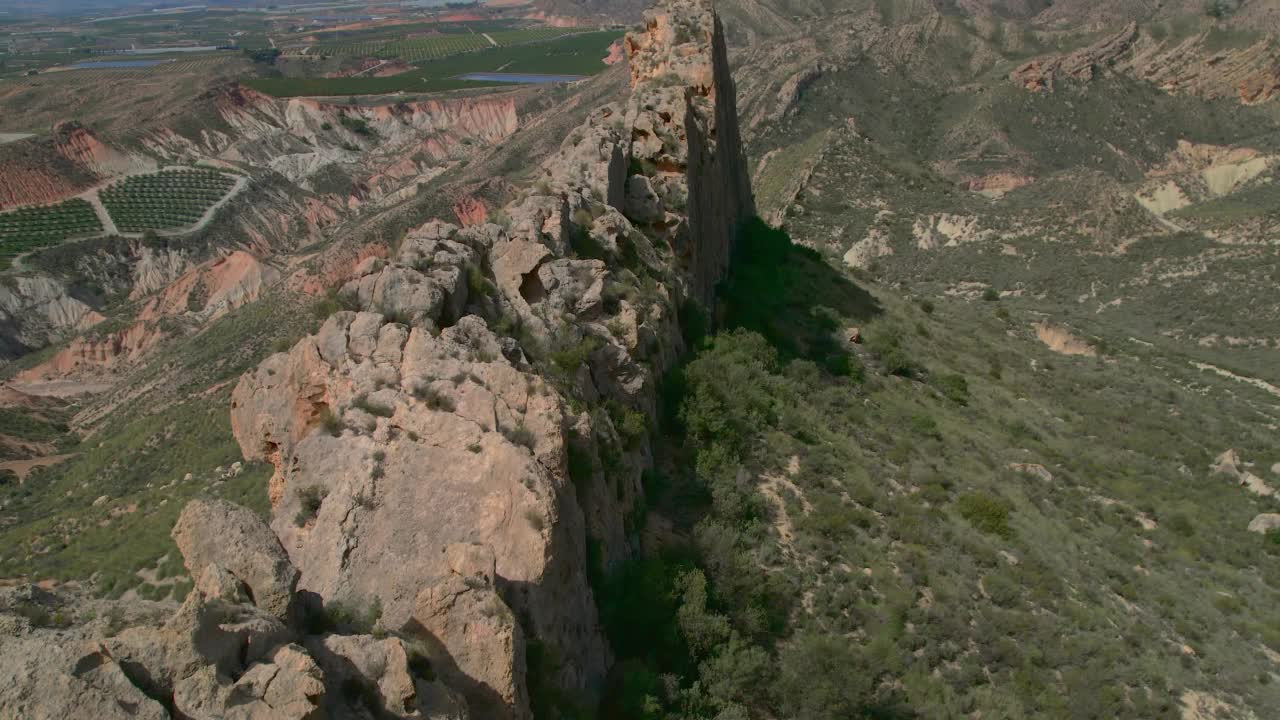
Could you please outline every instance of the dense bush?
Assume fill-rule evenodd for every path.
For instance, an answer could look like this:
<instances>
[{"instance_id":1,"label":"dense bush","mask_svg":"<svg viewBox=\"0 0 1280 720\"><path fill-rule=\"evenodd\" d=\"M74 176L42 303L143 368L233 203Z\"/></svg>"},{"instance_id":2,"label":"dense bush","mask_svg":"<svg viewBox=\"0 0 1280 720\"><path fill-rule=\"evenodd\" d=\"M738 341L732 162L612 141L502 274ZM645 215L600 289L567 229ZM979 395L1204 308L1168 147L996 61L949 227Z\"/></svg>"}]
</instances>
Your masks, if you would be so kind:
<instances>
[{"instance_id":1,"label":"dense bush","mask_svg":"<svg viewBox=\"0 0 1280 720\"><path fill-rule=\"evenodd\" d=\"M956 506L959 513L977 529L983 532L996 535L1007 539L1013 535L1013 530L1009 524L1010 506L1003 500L981 492L973 492L961 496L957 501Z\"/></svg>"}]
</instances>

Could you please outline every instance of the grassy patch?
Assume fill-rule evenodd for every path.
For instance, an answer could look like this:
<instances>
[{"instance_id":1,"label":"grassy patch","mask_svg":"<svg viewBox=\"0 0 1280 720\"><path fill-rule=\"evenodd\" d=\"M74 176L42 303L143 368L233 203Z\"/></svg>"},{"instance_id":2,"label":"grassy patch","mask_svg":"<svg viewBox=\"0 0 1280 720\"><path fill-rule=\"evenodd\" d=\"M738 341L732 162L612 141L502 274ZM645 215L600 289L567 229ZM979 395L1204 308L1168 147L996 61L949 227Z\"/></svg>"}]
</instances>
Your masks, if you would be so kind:
<instances>
[{"instance_id":1,"label":"grassy patch","mask_svg":"<svg viewBox=\"0 0 1280 720\"><path fill-rule=\"evenodd\" d=\"M498 72L575 75L592 75L606 69L603 61L609 45L621 35L615 31L599 31L566 36L544 42L485 49L417 63L419 69L388 77L318 78L299 77L285 78L254 78L245 80L245 84L259 91L279 97L310 96L338 96L376 94L432 92L493 86L502 83L461 80L456 76L478 72Z\"/></svg>"}]
</instances>

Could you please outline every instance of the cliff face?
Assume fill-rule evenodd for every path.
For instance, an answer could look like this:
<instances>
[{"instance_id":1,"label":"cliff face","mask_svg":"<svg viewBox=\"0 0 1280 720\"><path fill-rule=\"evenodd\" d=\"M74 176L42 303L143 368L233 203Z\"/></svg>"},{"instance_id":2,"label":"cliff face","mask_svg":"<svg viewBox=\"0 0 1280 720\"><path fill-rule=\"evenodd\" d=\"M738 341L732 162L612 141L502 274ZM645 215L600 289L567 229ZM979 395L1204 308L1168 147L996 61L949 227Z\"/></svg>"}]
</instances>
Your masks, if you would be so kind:
<instances>
[{"instance_id":1,"label":"cliff face","mask_svg":"<svg viewBox=\"0 0 1280 720\"><path fill-rule=\"evenodd\" d=\"M459 227L436 220L409 235L389 261L369 257L341 290L358 311L338 313L315 335L246 376L233 394L233 427L247 457L273 461L273 527L301 572L300 587L330 602L380 604L386 625L434 638L476 711L498 702L504 716L527 716L521 657L493 661L534 638L560 659L554 678L563 688L590 696L598 691L611 660L587 582L587 544L594 544L607 564L631 553L628 516L641 500L640 473L651 463L645 433L623 419L651 417L656 409L655 380L681 352L675 309L688 297L710 306L729 262L736 226L755 210L737 130L734 92L719 24L706 4L672 1L647 13L645 29L627 37L633 91L629 100L601 108L546 162L532 192L492 214L502 222ZM494 558L491 606L512 616L512 627L477 638L462 631L472 602L442 601L459 574L448 548L473 545ZM489 690L464 689L475 681Z\"/></svg>"},{"instance_id":2,"label":"cliff face","mask_svg":"<svg viewBox=\"0 0 1280 720\"><path fill-rule=\"evenodd\" d=\"M683 87L683 108L676 114L667 93L658 94L668 107L656 111L664 129L670 129L673 122L683 122L684 163L659 168L666 182L679 183L681 174L686 187L688 236L697 240L687 244L694 296L708 307L714 305L715 287L727 270L738 224L756 213L743 151L736 108L736 93L728 62L723 32L718 18L711 11L671 13L663 7L645 12L645 29L627 36L625 46L631 71L633 89L673 82Z\"/></svg>"},{"instance_id":3,"label":"cliff face","mask_svg":"<svg viewBox=\"0 0 1280 720\"><path fill-rule=\"evenodd\" d=\"M232 429L247 458L268 460L276 467L268 488L272 507L269 546L275 539L296 574L294 585L273 594L291 605L273 609L273 628L296 618L333 616L337 608L379 608L377 627L394 635L394 643L419 643L445 688L419 687L418 710L430 699L461 698L473 719L530 717L525 651L536 642L544 659L545 680L586 701L598 695L612 660L588 582L590 562L606 566L632 554L642 505L641 473L652 465L647 420L656 414L656 380L682 353L677 310L685 300L713 303L715 285L724 277L738 223L755 209L739 141L733 91L720 27L707 3L670 0L646 15L646 29L627 37L632 66L631 97L599 109L543 165L534 186L508 205L463 228L436 219L408 233L388 257L367 256L339 289L347 310L333 314L316 333L242 377L232 396ZM322 686L292 696L297 708L328 703L342 677L332 676L324 658L351 641L367 651L368 640L332 635L296 639L297 658L269 648L252 654L258 663L320 679ZM197 558L180 542L193 575L201 578L187 614L244 585L259 617L263 596L252 580L219 557ZM184 709L217 706L231 689L212 679L186 695ZM197 513L181 524L188 536L234 511ZM184 678L170 678L161 690L193 686ZM399 690L378 680L376 685L386 701Z\"/></svg>"}]
</instances>

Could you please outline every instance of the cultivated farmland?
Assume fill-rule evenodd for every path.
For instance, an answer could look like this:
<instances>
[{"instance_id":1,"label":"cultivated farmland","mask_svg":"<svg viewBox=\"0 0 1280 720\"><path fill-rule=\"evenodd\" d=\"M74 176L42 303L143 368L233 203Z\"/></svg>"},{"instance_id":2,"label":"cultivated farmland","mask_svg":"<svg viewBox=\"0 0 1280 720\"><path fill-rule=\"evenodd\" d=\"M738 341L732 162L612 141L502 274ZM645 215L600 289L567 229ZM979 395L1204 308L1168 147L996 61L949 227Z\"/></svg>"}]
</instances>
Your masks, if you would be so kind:
<instances>
[{"instance_id":1,"label":"cultivated farmland","mask_svg":"<svg viewBox=\"0 0 1280 720\"><path fill-rule=\"evenodd\" d=\"M121 232L184 228L195 224L208 209L226 195L235 184L235 180L220 172L209 170L179 170L132 177L101 191L98 196Z\"/></svg>"},{"instance_id":2,"label":"cultivated farmland","mask_svg":"<svg viewBox=\"0 0 1280 720\"><path fill-rule=\"evenodd\" d=\"M562 35L551 40L485 48L429 61L415 62L418 69L387 77L355 77L333 78L299 77L264 77L245 80L245 85L277 97L312 96L342 96L404 92L415 93L484 87L501 83L457 79L461 75L480 72L500 72L590 76L606 68L603 61L610 45L622 35L620 31L609 30Z\"/></svg>"},{"instance_id":3,"label":"cultivated farmland","mask_svg":"<svg viewBox=\"0 0 1280 720\"><path fill-rule=\"evenodd\" d=\"M481 34L451 34L432 37L397 40L368 41L317 46L310 51L325 55L387 58L400 58L408 61L427 60L480 49L492 46Z\"/></svg>"},{"instance_id":4,"label":"cultivated farmland","mask_svg":"<svg viewBox=\"0 0 1280 720\"><path fill-rule=\"evenodd\" d=\"M540 27L536 28L494 31L487 34L479 33L455 33L413 38L390 40L371 40L320 45L313 47L310 52L326 55L404 59L409 62L437 59L457 54L489 48L494 46L505 47L549 40L582 31L567 28Z\"/></svg>"},{"instance_id":5,"label":"cultivated farmland","mask_svg":"<svg viewBox=\"0 0 1280 720\"><path fill-rule=\"evenodd\" d=\"M0 269L8 268L14 258L26 252L61 242L72 237L95 234L102 232L102 227L92 206L83 199L72 199L55 205L25 208L0 214Z\"/></svg>"}]
</instances>

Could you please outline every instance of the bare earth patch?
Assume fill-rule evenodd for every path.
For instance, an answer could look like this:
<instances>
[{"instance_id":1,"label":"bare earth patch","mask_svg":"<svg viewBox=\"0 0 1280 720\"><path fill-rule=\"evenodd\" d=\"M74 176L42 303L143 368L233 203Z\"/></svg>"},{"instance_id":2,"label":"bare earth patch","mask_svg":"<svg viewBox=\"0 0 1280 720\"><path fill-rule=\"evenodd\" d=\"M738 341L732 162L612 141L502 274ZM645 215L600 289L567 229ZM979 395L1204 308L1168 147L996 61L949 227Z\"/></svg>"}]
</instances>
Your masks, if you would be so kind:
<instances>
[{"instance_id":1,"label":"bare earth patch","mask_svg":"<svg viewBox=\"0 0 1280 720\"><path fill-rule=\"evenodd\" d=\"M797 457L792 457L787 470L787 476L764 476L759 487L760 491L775 509L774 527L783 544L789 547L794 540L794 524L788 512L784 492L789 491L795 494L799 499L803 512L807 514L813 510L812 506L804 497L801 491L789 478L799 471L799 461Z\"/></svg>"},{"instance_id":2,"label":"bare earth patch","mask_svg":"<svg viewBox=\"0 0 1280 720\"><path fill-rule=\"evenodd\" d=\"M1186 690L1180 698L1183 706L1181 716L1183 720L1221 720L1227 718L1257 718L1255 714L1246 709L1243 713L1237 713L1235 707L1210 693L1192 690Z\"/></svg>"},{"instance_id":3,"label":"bare earth patch","mask_svg":"<svg viewBox=\"0 0 1280 720\"><path fill-rule=\"evenodd\" d=\"M13 472L17 477L20 483L24 482L31 471L38 467L51 466L71 458L75 454L62 454L19 460L0 462L0 472L7 471Z\"/></svg>"},{"instance_id":4,"label":"bare earth patch","mask_svg":"<svg viewBox=\"0 0 1280 720\"><path fill-rule=\"evenodd\" d=\"M1052 351L1060 354L1069 355L1096 356L1097 352L1090 344L1073 335L1067 328L1046 322L1036 324L1037 337Z\"/></svg>"},{"instance_id":5,"label":"bare earth patch","mask_svg":"<svg viewBox=\"0 0 1280 720\"><path fill-rule=\"evenodd\" d=\"M1268 382L1255 378L1239 375L1211 364L1198 362L1194 362L1190 363L1199 370L1209 370L1221 376L1249 384L1259 388L1277 397L1280 397L1280 388Z\"/></svg>"}]
</instances>

